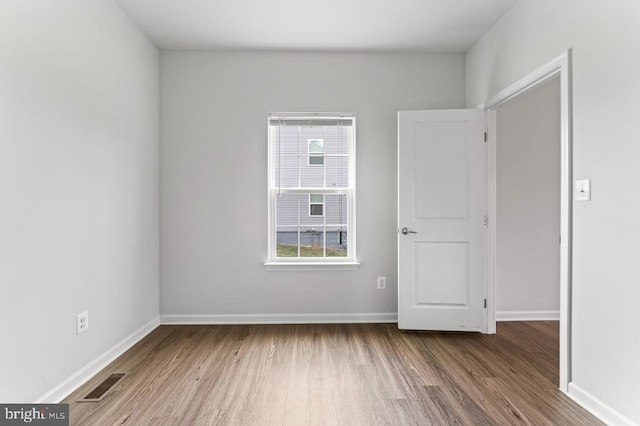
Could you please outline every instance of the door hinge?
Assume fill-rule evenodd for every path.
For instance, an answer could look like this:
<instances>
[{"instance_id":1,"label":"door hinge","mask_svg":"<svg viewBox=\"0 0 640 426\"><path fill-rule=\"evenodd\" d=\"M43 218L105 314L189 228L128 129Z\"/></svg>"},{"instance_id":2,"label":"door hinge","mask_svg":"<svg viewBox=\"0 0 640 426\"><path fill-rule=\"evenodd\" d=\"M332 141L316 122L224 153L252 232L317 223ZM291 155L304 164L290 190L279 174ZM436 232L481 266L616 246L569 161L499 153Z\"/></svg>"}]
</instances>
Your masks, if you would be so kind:
<instances>
[{"instance_id":1,"label":"door hinge","mask_svg":"<svg viewBox=\"0 0 640 426\"><path fill-rule=\"evenodd\" d=\"M484 142L486 143L488 140L488 132L484 132Z\"/></svg>"},{"instance_id":2,"label":"door hinge","mask_svg":"<svg viewBox=\"0 0 640 426\"><path fill-rule=\"evenodd\" d=\"M484 302L484 309L488 308L487 307L487 300L485 297Z\"/></svg>"},{"instance_id":3,"label":"door hinge","mask_svg":"<svg viewBox=\"0 0 640 426\"><path fill-rule=\"evenodd\" d=\"M486 215L484 215L484 226L487 227L488 225L488 216Z\"/></svg>"}]
</instances>

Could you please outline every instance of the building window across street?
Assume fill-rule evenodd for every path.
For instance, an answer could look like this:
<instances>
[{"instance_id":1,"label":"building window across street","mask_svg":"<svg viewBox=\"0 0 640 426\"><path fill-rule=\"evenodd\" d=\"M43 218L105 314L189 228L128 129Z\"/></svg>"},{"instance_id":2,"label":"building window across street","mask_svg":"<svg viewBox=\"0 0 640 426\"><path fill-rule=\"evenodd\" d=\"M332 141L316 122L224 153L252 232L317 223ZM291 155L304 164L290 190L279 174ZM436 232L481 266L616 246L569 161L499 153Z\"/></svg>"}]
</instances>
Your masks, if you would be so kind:
<instances>
[{"instance_id":1,"label":"building window across street","mask_svg":"<svg viewBox=\"0 0 640 426\"><path fill-rule=\"evenodd\" d=\"M323 210L324 206L324 194L309 194L309 216L324 216Z\"/></svg>"},{"instance_id":2,"label":"building window across street","mask_svg":"<svg viewBox=\"0 0 640 426\"><path fill-rule=\"evenodd\" d=\"M308 139L308 166L324 166L324 141L321 139Z\"/></svg>"}]
</instances>

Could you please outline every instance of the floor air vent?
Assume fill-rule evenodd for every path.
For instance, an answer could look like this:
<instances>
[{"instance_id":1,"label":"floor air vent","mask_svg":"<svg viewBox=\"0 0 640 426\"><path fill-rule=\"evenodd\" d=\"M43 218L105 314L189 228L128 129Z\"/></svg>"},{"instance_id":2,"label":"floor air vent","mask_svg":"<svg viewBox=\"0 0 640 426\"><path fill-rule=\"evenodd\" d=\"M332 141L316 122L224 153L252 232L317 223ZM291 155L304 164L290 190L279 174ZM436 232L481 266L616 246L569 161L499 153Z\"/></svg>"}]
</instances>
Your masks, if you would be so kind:
<instances>
[{"instance_id":1,"label":"floor air vent","mask_svg":"<svg viewBox=\"0 0 640 426\"><path fill-rule=\"evenodd\" d=\"M77 402L97 402L101 400L113 386L123 378L127 373L116 373L112 374L86 396Z\"/></svg>"}]
</instances>

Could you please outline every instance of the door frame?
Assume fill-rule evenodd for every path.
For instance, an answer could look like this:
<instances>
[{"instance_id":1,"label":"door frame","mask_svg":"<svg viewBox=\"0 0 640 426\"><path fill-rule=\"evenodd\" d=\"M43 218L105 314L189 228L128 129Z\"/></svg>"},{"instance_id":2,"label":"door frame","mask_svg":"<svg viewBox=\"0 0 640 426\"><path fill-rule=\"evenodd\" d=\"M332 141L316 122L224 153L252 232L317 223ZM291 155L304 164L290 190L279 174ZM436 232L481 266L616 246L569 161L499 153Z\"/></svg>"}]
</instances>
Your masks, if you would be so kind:
<instances>
[{"instance_id":1,"label":"door frame","mask_svg":"<svg viewBox=\"0 0 640 426\"><path fill-rule=\"evenodd\" d=\"M559 367L559 389L568 394L568 385L571 380L571 316L572 294L572 168L573 161L572 142L572 101L571 72L571 50L569 49L488 99L480 108L486 110L489 117L487 121L488 139L487 165L488 223L487 248L487 333L496 333L496 313L495 304L496 282L496 262L497 160L497 145L495 111L503 104L540 86L551 79L560 77L560 121L561 125L560 146L561 150L560 205L560 320Z\"/></svg>"}]
</instances>

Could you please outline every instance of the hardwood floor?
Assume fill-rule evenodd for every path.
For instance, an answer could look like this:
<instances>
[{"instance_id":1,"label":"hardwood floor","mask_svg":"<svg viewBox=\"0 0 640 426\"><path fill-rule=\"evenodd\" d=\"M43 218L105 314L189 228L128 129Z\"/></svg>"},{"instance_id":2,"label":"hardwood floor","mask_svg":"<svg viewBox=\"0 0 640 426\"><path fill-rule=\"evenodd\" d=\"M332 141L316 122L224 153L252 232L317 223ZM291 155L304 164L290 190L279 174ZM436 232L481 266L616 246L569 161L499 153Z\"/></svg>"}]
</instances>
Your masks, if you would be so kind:
<instances>
[{"instance_id":1,"label":"hardwood floor","mask_svg":"<svg viewBox=\"0 0 640 426\"><path fill-rule=\"evenodd\" d=\"M497 335L398 331L396 324L201 326L161 326L65 400L70 406L71 425L447 425L455 424L474 425L593 425L601 423L558 390L558 322L511 322L499 323ZM76 403L112 373L128 373L100 402Z\"/></svg>"}]
</instances>

